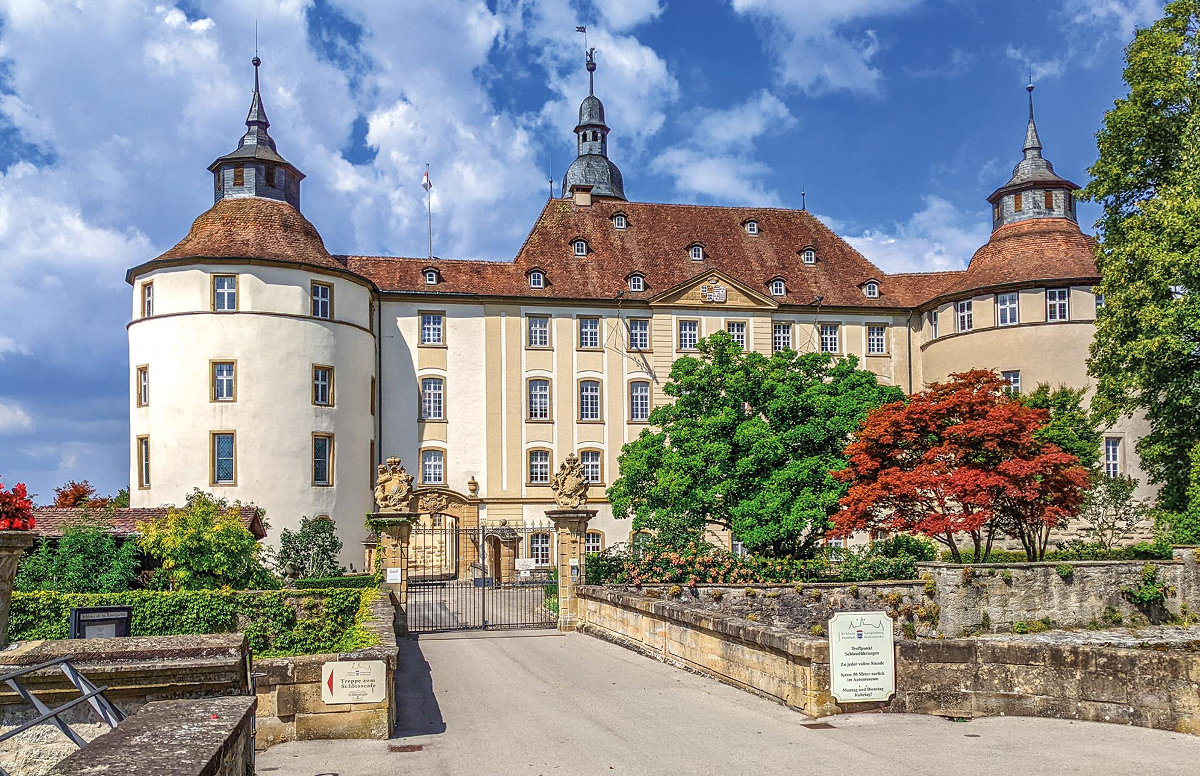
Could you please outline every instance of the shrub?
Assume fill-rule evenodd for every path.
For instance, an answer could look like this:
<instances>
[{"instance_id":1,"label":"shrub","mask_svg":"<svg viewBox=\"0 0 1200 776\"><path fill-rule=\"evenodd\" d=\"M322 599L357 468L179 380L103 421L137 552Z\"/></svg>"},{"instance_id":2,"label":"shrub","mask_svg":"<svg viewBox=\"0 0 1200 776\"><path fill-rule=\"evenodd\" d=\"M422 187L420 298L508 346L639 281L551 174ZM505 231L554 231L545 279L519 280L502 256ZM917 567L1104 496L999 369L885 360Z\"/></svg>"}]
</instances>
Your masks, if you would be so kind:
<instances>
[{"instance_id":1,"label":"shrub","mask_svg":"<svg viewBox=\"0 0 1200 776\"><path fill-rule=\"evenodd\" d=\"M935 543L928 538L906 534L897 534L888 538L874 542L871 546L871 550L882 557L893 558L908 556L919 562L925 562L934 561L937 557L937 549Z\"/></svg>"},{"instance_id":2,"label":"shrub","mask_svg":"<svg viewBox=\"0 0 1200 776\"><path fill-rule=\"evenodd\" d=\"M337 562L344 543L338 538L335 524L328 516L306 517L301 518L300 531L293 532L285 528L280 532L280 546L277 557L278 569L291 578L321 577L339 577L345 573L345 568Z\"/></svg>"},{"instance_id":3,"label":"shrub","mask_svg":"<svg viewBox=\"0 0 1200 776\"><path fill-rule=\"evenodd\" d=\"M1062 580L1067 581L1073 577L1074 572L1074 568L1071 564L1061 563L1055 566L1055 571Z\"/></svg>"},{"instance_id":4,"label":"shrub","mask_svg":"<svg viewBox=\"0 0 1200 776\"><path fill-rule=\"evenodd\" d=\"M381 579L380 575L364 574L341 576L305 578L294 581L289 587L293 589L304 590L327 589L360 589L375 588L379 586Z\"/></svg>"},{"instance_id":5,"label":"shrub","mask_svg":"<svg viewBox=\"0 0 1200 776\"><path fill-rule=\"evenodd\" d=\"M822 637L826 635L826 630L824 626L819 623L811 625L810 632L814 637Z\"/></svg>"},{"instance_id":6,"label":"shrub","mask_svg":"<svg viewBox=\"0 0 1200 776\"><path fill-rule=\"evenodd\" d=\"M72 525L65 527L63 534L54 545L43 539L33 551L20 559L13 589L24 591L43 590L67 593L108 593L129 590L136 580L140 564L135 540L119 540L100 523Z\"/></svg>"},{"instance_id":7,"label":"shrub","mask_svg":"<svg viewBox=\"0 0 1200 776\"><path fill-rule=\"evenodd\" d=\"M200 591L132 591L108 594L70 594L47 591L13 593L10 632L14 640L67 638L70 608L80 606L128 606L132 608L131 633L134 637L244 631L251 650L257 657L354 651L374 643L374 637L363 626L376 590L333 590L322 592L204 590Z\"/></svg>"},{"instance_id":8,"label":"shrub","mask_svg":"<svg viewBox=\"0 0 1200 776\"><path fill-rule=\"evenodd\" d=\"M1144 610L1164 603L1166 598L1167 585L1158 579L1158 568L1152 563L1147 563L1143 565L1141 584L1135 588L1126 588L1122 590L1128 599Z\"/></svg>"}]
</instances>

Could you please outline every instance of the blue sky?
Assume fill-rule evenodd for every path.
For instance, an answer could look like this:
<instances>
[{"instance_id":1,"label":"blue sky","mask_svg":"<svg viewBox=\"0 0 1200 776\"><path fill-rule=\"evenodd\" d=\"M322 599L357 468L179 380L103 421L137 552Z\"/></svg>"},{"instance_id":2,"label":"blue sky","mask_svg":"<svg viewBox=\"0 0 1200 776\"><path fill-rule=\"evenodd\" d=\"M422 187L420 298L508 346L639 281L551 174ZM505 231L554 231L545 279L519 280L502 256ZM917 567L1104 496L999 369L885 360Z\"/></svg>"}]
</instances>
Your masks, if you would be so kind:
<instances>
[{"instance_id":1,"label":"blue sky","mask_svg":"<svg viewBox=\"0 0 1200 776\"><path fill-rule=\"evenodd\" d=\"M586 90L581 23L597 51L596 92L606 103L612 157L621 168L632 200L797 206L805 189L810 209L887 271L961 268L988 236L987 194L1005 181L1020 155L1026 109L1025 80L1033 69L1038 122L1046 153L1060 174L1083 185L1104 111L1123 90L1120 53L1135 29L1161 14L1158 0L1062 0L1058 3L955 0L411 0L190 0L184 2L0 0L0 272L0 474L5 482L25 481L43 502L67 478L89 479L104 493L128 484L128 368L124 333L132 305L123 272L169 248L212 201L206 165L235 146L249 100L255 18L258 22L264 98L280 152L306 173L302 206L333 252L422 255L425 245L425 204L419 182L425 163L432 165L435 254L510 260L547 196L549 171L559 176L573 157L574 113ZM1079 211L1086 226L1098 213L1086 204Z\"/></svg>"}]
</instances>

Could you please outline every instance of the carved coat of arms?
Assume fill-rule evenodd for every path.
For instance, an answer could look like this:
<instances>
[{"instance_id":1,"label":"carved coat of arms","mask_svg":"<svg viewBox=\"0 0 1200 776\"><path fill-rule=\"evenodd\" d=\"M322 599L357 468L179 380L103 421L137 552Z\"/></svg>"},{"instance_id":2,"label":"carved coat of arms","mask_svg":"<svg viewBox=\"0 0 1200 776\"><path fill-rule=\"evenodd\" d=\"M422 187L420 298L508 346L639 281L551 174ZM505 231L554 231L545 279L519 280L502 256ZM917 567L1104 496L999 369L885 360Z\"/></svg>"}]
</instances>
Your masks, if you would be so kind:
<instances>
[{"instance_id":1,"label":"carved coat of arms","mask_svg":"<svg viewBox=\"0 0 1200 776\"><path fill-rule=\"evenodd\" d=\"M399 458L391 457L377 467L377 479L374 493L377 506L380 512L401 511L407 504L412 495L413 476L407 473Z\"/></svg>"},{"instance_id":2,"label":"carved coat of arms","mask_svg":"<svg viewBox=\"0 0 1200 776\"><path fill-rule=\"evenodd\" d=\"M569 453L566 458L561 464L551 483L551 488L554 493L557 504L561 509L577 509L586 504L589 485L582 465L574 453Z\"/></svg>"},{"instance_id":3,"label":"carved coat of arms","mask_svg":"<svg viewBox=\"0 0 1200 776\"><path fill-rule=\"evenodd\" d=\"M449 500L447 496L443 494L434 492L423 495L418 499L418 512L431 514L445 512L449 504Z\"/></svg>"}]
</instances>

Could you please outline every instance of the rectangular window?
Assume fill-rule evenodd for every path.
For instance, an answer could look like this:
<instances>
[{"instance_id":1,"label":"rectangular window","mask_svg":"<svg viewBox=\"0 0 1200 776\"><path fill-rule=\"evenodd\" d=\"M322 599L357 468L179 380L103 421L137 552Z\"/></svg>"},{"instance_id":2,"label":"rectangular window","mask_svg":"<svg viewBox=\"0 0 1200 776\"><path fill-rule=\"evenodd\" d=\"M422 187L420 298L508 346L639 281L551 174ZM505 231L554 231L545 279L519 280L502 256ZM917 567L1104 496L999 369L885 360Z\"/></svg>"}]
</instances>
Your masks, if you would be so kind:
<instances>
[{"instance_id":1,"label":"rectangular window","mask_svg":"<svg viewBox=\"0 0 1200 776\"><path fill-rule=\"evenodd\" d=\"M931 310L928 315L931 339L937 339L939 335L938 320L938 314L937 310Z\"/></svg>"},{"instance_id":2,"label":"rectangular window","mask_svg":"<svg viewBox=\"0 0 1200 776\"><path fill-rule=\"evenodd\" d=\"M728 322L726 328L727 333L731 336L732 339L744 349L746 348L746 322Z\"/></svg>"},{"instance_id":3,"label":"rectangular window","mask_svg":"<svg viewBox=\"0 0 1200 776\"><path fill-rule=\"evenodd\" d=\"M238 307L237 292L237 275L214 275L212 279L213 311L221 312L236 311Z\"/></svg>"},{"instance_id":4,"label":"rectangular window","mask_svg":"<svg viewBox=\"0 0 1200 776\"><path fill-rule=\"evenodd\" d=\"M313 366L313 404L320 406L332 406L334 401L333 386L334 371L332 367L322 366Z\"/></svg>"},{"instance_id":5,"label":"rectangular window","mask_svg":"<svg viewBox=\"0 0 1200 776\"><path fill-rule=\"evenodd\" d=\"M682 320L678 322L678 350L690 350L695 349L698 341L698 321L694 320Z\"/></svg>"},{"instance_id":6,"label":"rectangular window","mask_svg":"<svg viewBox=\"0 0 1200 776\"><path fill-rule=\"evenodd\" d=\"M245 168L241 166L233 168L233 186L245 186Z\"/></svg>"},{"instance_id":7,"label":"rectangular window","mask_svg":"<svg viewBox=\"0 0 1200 776\"><path fill-rule=\"evenodd\" d=\"M1045 209L1049 210L1053 210L1054 206L1054 199L1052 191L1044 191L1044 201Z\"/></svg>"},{"instance_id":8,"label":"rectangular window","mask_svg":"<svg viewBox=\"0 0 1200 776\"><path fill-rule=\"evenodd\" d=\"M584 380L579 383L579 417L581 421L597 421L601 419L600 410L600 396L601 390L599 381L591 380Z\"/></svg>"},{"instance_id":9,"label":"rectangular window","mask_svg":"<svg viewBox=\"0 0 1200 776\"><path fill-rule=\"evenodd\" d=\"M1047 308L1047 321L1069 321L1069 289L1063 288L1046 290Z\"/></svg>"},{"instance_id":10,"label":"rectangular window","mask_svg":"<svg viewBox=\"0 0 1200 776\"><path fill-rule=\"evenodd\" d=\"M333 286L324 283L314 282L311 285L311 315L316 318L325 319L331 319L333 306Z\"/></svg>"},{"instance_id":11,"label":"rectangular window","mask_svg":"<svg viewBox=\"0 0 1200 776\"><path fill-rule=\"evenodd\" d=\"M637 422L646 422L650 413L650 383L645 381L635 381L630 384L630 420Z\"/></svg>"},{"instance_id":12,"label":"rectangular window","mask_svg":"<svg viewBox=\"0 0 1200 776\"><path fill-rule=\"evenodd\" d=\"M440 450L424 450L421 454L421 480L423 484L439 485L444 484L444 452Z\"/></svg>"},{"instance_id":13,"label":"rectangular window","mask_svg":"<svg viewBox=\"0 0 1200 776\"><path fill-rule=\"evenodd\" d=\"M1105 461L1105 472L1110 477L1116 477L1121 475L1121 437L1106 437L1104 441Z\"/></svg>"},{"instance_id":14,"label":"rectangular window","mask_svg":"<svg viewBox=\"0 0 1200 776\"><path fill-rule=\"evenodd\" d=\"M528 382L528 420L550 420L550 381L543 379L533 379Z\"/></svg>"},{"instance_id":15,"label":"rectangular window","mask_svg":"<svg viewBox=\"0 0 1200 776\"><path fill-rule=\"evenodd\" d=\"M154 313L153 282L147 282L142 284L142 317L151 317Z\"/></svg>"},{"instance_id":16,"label":"rectangular window","mask_svg":"<svg viewBox=\"0 0 1200 776\"><path fill-rule=\"evenodd\" d=\"M1021 376L1019 370L1007 370L1001 372L1001 377L1009 383L1009 391L1014 394L1019 394L1021 391Z\"/></svg>"},{"instance_id":17,"label":"rectangular window","mask_svg":"<svg viewBox=\"0 0 1200 776\"><path fill-rule=\"evenodd\" d=\"M370 416L376 416L376 398L377 394L376 379L373 375L370 381L370 394L369 398Z\"/></svg>"},{"instance_id":18,"label":"rectangular window","mask_svg":"<svg viewBox=\"0 0 1200 776\"><path fill-rule=\"evenodd\" d=\"M650 346L650 337L649 335L650 323L649 319L630 319L628 324L629 326L629 345L632 350L648 350Z\"/></svg>"},{"instance_id":19,"label":"rectangular window","mask_svg":"<svg viewBox=\"0 0 1200 776\"><path fill-rule=\"evenodd\" d=\"M527 342L529 347L540 348L545 348L550 346L549 318L544 316L529 316L527 319L527 329L528 333Z\"/></svg>"},{"instance_id":20,"label":"rectangular window","mask_svg":"<svg viewBox=\"0 0 1200 776\"><path fill-rule=\"evenodd\" d=\"M961 301L956 304L956 320L958 332L970 332L973 328L973 302L970 300Z\"/></svg>"},{"instance_id":21,"label":"rectangular window","mask_svg":"<svg viewBox=\"0 0 1200 776\"><path fill-rule=\"evenodd\" d=\"M820 324L820 335L821 351L825 353L840 353L839 324Z\"/></svg>"},{"instance_id":22,"label":"rectangular window","mask_svg":"<svg viewBox=\"0 0 1200 776\"><path fill-rule=\"evenodd\" d=\"M773 352L778 352L792 348L792 325L789 323L774 323L772 329L772 342Z\"/></svg>"},{"instance_id":23,"label":"rectangular window","mask_svg":"<svg viewBox=\"0 0 1200 776\"><path fill-rule=\"evenodd\" d=\"M421 323L420 344L428 346L439 346L444 345L443 331L444 323L444 319L442 313L421 313Z\"/></svg>"},{"instance_id":24,"label":"rectangular window","mask_svg":"<svg viewBox=\"0 0 1200 776\"><path fill-rule=\"evenodd\" d=\"M1019 321L1019 294L1016 292L996 294L996 311L997 325L1001 326L1016 325Z\"/></svg>"},{"instance_id":25,"label":"rectangular window","mask_svg":"<svg viewBox=\"0 0 1200 776\"><path fill-rule=\"evenodd\" d=\"M317 434L313 436L313 486L330 486L333 481L333 437L329 435Z\"/></svg>"},{"instance_id":26,"label":"rectangular window","mask_svg":"<svg viewBox=\"0 0 1200 776\"><path fill-rule=\"evenodd\" d=\"M529 547L530 557L536 565L546 566L550 565L551 557L550 545L551 539L550 535L546 533L538 533L530 535Z\"/></svg>"},{"instance_id":27,"label":"rectangular window","mask_svg":"<svg viewBox=\"0 0 1200 776\"><path fill-rule=\"evenodd\" d=\"M377 475L376 464L376 452L375 441L371 440L369 444L368 475L368 490L374 490Z\"/></svg>"},{"instance_id":28,"label":"rectangular window","mask_svg":"<svg viewBox=\"0 0 1200 776\"><path fill-rule=\"evenodd\" d=\"M150 445L148 436L142 436L137 438L138 480L139 488L145 489L150 487L151 483L150 472Z\"/></svg>"},{"instance_id":29,"label":"rectangular window","mask_svg":"<svg viewBox=\"0 0 1200 776\"><path fill-rule=\"evenodd\" d=\"M423 378L421 382L422 394L422 420L444 420L444 381L440 378Z\"/></svg>"},{"instance_id":30,"label":"rectangular window","mask_svg":"<svg viewBox=\"0 0 1200 776\"><path fill-rule=\"evenodd\" d=\"M528 456L529 482L533 484L545 484L550 482L550 452L543 450L531 450Z\"/></svg>"},{"instance_id":31,"label":"rectangular window","mask_svg":"<svg viewBox=\"0 0 1200 776\"><path fill-rule=\"evenodd\" d=\"M141 366L137 368L136 379L137 379L136 394L136 405L141 408L149 405L149 389L148 366Z\"/></svg>"},{"instance_id":32,"label":"rectangular window","mask_svg":"<svg viewBox=\"0 0 1200 776\"><path fill-rule=\"evenodd\" d=\"M214 432L212 436L212 485L230 485L235 484L235 435L231 432Z\"/></svg>"},{"instance_id":33,"label":"rectangular window","mask_svg":"<svg viewBox=\"0 0 1200 776\"><path fill-rule=\"evenodd\" d=\"M886 327L882 325L869 325L867 328L867 353L876 355L887 353L886 344Z\"/></svg>"},{"instance_id":34,"label":"rectangular window","mask_svg":"<svg viewBox=\"0 0 1200 776\"><path fill-rule=\"evenodd\" d=\"M1023 208L1023 201L1021 193L1016 193L1014 197L1014 212L1022 212Z\"/></svg>"},{"instance_id":35,"label":"rectangular window","mask_svg":"<svg viewBox=\"0 0 1200 776\"><path fill-rule=\"evenodd\" d=\"M219 402L231 402L236 400L236 367L235 362L212 362L212 400Z\"/></svg>"},{"instance_id":36,"label":"rectangular window","mask_svg":"<svg viewBox=\"0 0 1200 776\"><path fill-rule=\"evenodd\" d=\"M598 349L600 346L600 321L596 318L579 318L579 347L582 349Z\"/></svg>"},{"instance_id":37,"label":"rectangular window","mask_svg":"<svg viewBox=\"0 0 1200 776\"><path fill-rule=\"evenodd\" d=\"M597 554L603 551L603 536L598 532L594 531L590 531L585 534L585 554Z\"/></svg>"},{"instance_id":38,"label":"rectangular window","mask_svg":"<svg viewBox=\"0 0 1200 776\"><path fill-rule=\"evenodd\" d=\"M594 450L586 450L580 452L580 460L586 481L594 484L602 482L601 452Z\"/></svg>"},{"instance_id":39,"label":"rectangular window","mask_svg":"<svg viewBox=\"0 0 1200 776\"><path fill-rule=\"evenodd\" d=\"M737 557L745 557L749 554L743 542L731 536L731 554Z\"/></svg>"},{"instance_id":40,"label":"rectangular window","mask_svg":"<svg viewBox=\"0 0 1200 776\"><path fill-rule=\"evenodd\" d=\"M1096 310L1102 309L1105 305L1105 295L1101 293L1095 293L1095 306Z\"/></svg>"}]
</instances>

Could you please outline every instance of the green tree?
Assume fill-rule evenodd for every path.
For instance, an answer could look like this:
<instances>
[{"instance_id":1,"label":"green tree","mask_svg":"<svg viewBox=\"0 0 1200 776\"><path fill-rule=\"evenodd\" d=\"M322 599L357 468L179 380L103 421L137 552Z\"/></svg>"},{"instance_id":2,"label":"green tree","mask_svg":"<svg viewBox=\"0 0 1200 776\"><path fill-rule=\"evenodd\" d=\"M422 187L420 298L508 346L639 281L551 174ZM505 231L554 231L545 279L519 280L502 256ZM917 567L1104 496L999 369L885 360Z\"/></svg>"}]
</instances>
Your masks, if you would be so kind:
<instances>
[{"instance_id":1,"label":"green tree","mask_svg":"<svg viewBox=\"0 0 1200 776\"><path fill-rule=\"evenodd\" d=\"M1041 383L1031 393L1015 396L1023 405L1035 409L1046 410L1049 414L1048 422L1034 436L1039 442L1055 444L1062 450L1076 456L1082 466L1093 472L1098 466L1102 436L1095 420L1084 405L1086 389L1074 389L1064 385L1054 389L1047 383Z\"/></svg>"},{"instance_id":2,"label":"green tree","mask_svg":"<svg viewBox=\"0 0 1200 776\"><path fill-rule=\"evenodd\" d=\"M24 591L45 590L66 593L109 593L127 591L136 580L140 564L136 542L132 540L118 540L107 527L101 524L82 523L65 527L62 535L55 543L42 539L35 550L21 559L14 584L15 589Z\"/></svg>"},{"instance_id":3,"label":"green tree","mask_svg":"<svg viewBox=\"0 0 1200 776\"><path fill-rule=\"evenodd\" d=\"M279 570L292 579L338 576L345 574L345 568L337 562L344 543L338 538L334 522L327 516L322 515L315 517L303 517L298 533L285 528L280 532L280 546L276 560Z\"/></svg>"},{"instance_id":4,"label":"green tree","mask_svg":"<svg viewBox=\"0 0 1200 776\"><path fill-rule=\"evenodd\" d=\"M1125 77L1130 93L1116 101L1097 136L1099 154L1084 194L1104 207L1098 226L1097 264L1101 278L1097 290L1106 300L1097 317L1097 329L1088 364L1098 386L1093 405L1109 424L1121 415L1144 412L1151 429L1135 447L1152 482L1161 484L1160 505L1169 512L1182 513L1187 507L1187 467L1182 465L1200 437L1200 239L1200 0L1177 0L1168 4L1163 18L1137 33L1125 53Z\"/></svg>"},{"instance_id":5,"label":"green tree","mask_svg":"<svg viewBox=\"0 0 1200 776\"><path fill-rule=\"evenodd\" d=\"M1173 516L1168 520L1169 538L1173 543L1195 545L1200 543L1200 443L1197 443L1190 452L1189 461L1189 477L1187 493L1187 506L1183 512Z\"/></svg>"},{"instance_id":6,"label":"green tree","mask_svg":"<svg viewBox=\"0 0 1200 776\"><path fill-rule=\"evenodd\" d=\"M146 554L162 563L160 573L169 589L244 588L275 586L263 565L263 550L254 536L242 523L239 502L232 503L196 489L189 494L182 508L171 506L163 518L139 524L139 545Z\"/></svg>"},{"instance_id":7,"label":"green tree","mask_svg":"<svg viewBox=\"0 0 1200 776\"><path fill-rule=\"evenodd\" d=\"M1085 497L1079 516L1088 526L1083 531L1096 545L1105 550L1113 549L1140 524L1151 519L1152 509L1150 504L1133 496L1138 484L1136 479L1126 476L1110 477L1103 474L1094 474L1091 486Z\"/></svg>"},{"instance_id":8,"label":"green tree","mask_svg":"<svg viewBox=\"0 0 1200 776\"><path fill-rule=\"evenodd\" d=\"M778 556L810 557L816 550L847 487L829 475L847 465L842 450L870 409L904 397L899 388L880 385L872 373L858 369L855 357L836 360L827 354L782 352L769 356L744 352L727 334L720 332L698 344L698 354L675 360L664 390L675 401L655 408L650 416L651 428L623 447L619 461L620 475L607 492L616 517L632 517L634 530L651 530L658 541L678 546L701 539L708 524L729 528L750 550Z\"/></svg>"}]
</instances>

